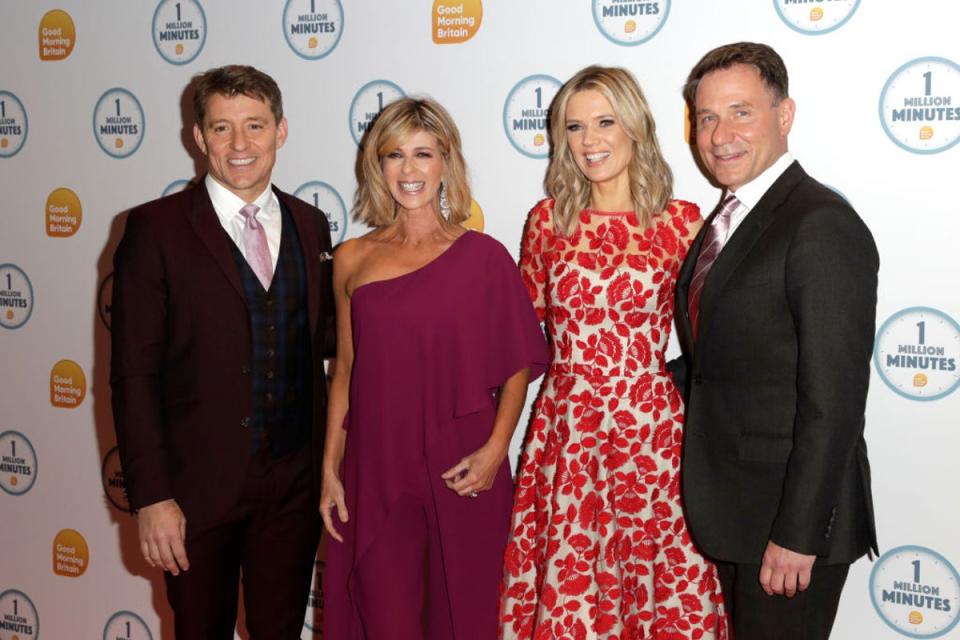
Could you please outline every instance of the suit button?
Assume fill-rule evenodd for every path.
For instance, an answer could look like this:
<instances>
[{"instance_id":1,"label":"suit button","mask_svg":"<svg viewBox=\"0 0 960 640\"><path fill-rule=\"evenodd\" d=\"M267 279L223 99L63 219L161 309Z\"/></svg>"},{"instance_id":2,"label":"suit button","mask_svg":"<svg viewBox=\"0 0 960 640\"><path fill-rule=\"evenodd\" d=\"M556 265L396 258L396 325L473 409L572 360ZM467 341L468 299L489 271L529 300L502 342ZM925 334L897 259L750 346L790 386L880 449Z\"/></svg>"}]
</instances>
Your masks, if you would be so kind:
<instances>
[{"instance_id":1,"label":"suit button","mask_svg":"<svg viewBox=\"0 0 960 640\"><path fill-rule=\"evenodd\" d=\"M269 392L265 393L265 398L268 403L272 403L274 398L273 394Z\"/></svg>"},{"instance_id":2,"label":"suit button","mask_svg":"<svg viewBox=\"0 0 960 640\"><path fill-rule=\"evenodd\" d=\"M266 328L269 333L274 333L276 330L276 326L272 324Z\"/></svg>"},{"instance_id":3,"label":"suit button","mask_svg":"<svg viewBox=\"0 0 960 640\"><path fill-rule=\"evenodd\" d=\"M242 366L241 371L243 375L249 375L251 372L251 368L249 365L246 365Z\"/></svg>"},{"instance_id":4,"label":"suit button","mask_svg":"<svg viewBox=\"0 0 960 640\"><path fill-rule=\"evenodd\" d=\"M274 358L276 353L274 349L268 349L266 352L267 357L270 358Z\"/></svg>"},{"instance_id":5,"label":"suit button","mask_svg":"<svg viewBox=\"0 0 960 640\"><path fill-rule=\"evenodd\" d=\"M266 374L265 373L267 379L271 380L275 377L275 373L272 371L267 371Z\"/></svg>"},{"instance_id":6,"label":"suit button","mask_svg":"<svg viewBox=\"0 0 960 640\"><path fill-rule=\"evenodd\" d=\"M240 423L241 427L245 428L249 426L251 421L250 417L246 416L241 419Z\"/></svg>"},{"instance_id":7,"label":"suit button","mask_svg":"<svg viewBox=\"0 0 960 640\"><path fill-rule=\"evenodd\" d=\"M268 307L272 307L274 303L273 299L268 299L266 302L266 306Z\"/></svg>"}]
</instances>

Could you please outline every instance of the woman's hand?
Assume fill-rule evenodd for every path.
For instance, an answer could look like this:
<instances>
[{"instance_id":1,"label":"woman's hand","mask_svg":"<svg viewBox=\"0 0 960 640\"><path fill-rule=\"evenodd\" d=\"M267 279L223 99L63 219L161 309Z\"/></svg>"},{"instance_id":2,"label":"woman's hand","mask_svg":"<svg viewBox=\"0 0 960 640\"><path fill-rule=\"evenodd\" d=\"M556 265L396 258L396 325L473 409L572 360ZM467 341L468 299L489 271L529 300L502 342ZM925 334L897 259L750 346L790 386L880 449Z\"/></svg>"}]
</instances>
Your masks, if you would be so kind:
<instances>
[{"instance_id":1,"label":"woman's hand","mask_svg":"<svg viewBox=\"0 0 960 640\"><path fill-rule=\"evenodd\" d=\"M489 490L493 485L498 471L507 453L504 449L487 443L479 449L465 457L456 465L441 475L447 487L461 496L475 497L478 492Z\"/></svg>"},{"instance_id":2,"label":"woman's hand","mask_svg":"<svg viewBox=\"0 0 960 640\"><path fill-rule=\"evenodd\" d=\"M326 474L323 479L319 511L322 517L325 528L332 537L339 542L343 543L343 538L333 526L332 508L336 508L339 519L343 524L349 521L349 515L345 503L343 486L339 479L334 474Z\"/></svg>"}]
</instances>

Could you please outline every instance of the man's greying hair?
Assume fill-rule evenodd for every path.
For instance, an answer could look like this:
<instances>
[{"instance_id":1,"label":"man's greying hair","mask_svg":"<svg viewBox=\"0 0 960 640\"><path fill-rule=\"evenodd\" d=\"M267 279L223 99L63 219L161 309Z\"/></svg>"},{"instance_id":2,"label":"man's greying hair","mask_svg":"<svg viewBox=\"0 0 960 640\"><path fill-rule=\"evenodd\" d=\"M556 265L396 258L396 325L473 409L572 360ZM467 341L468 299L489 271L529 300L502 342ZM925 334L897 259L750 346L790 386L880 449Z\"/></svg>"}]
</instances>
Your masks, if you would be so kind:
<instances>
[{"instance_id":1,"label":"man's greying hair","mask_svg":"<svg viewBox=\"0 0 960 640\"><path fill-rule=\"evenodd\" d=\"M202 127L209 98L217 94L229 97L242 95L264 101L269 104L277 123L283 118L283 112L281 92L275 81L268 75L251 66L239 65L228 65L222 67L211 69L194 77L194 85L193 106L196 123Z\"/></svg>"},{"instance_id":2,"label":"man's greying hair","mask_svg":"<svg viewBox=\"0 0 960 640\"><path fill-rule=\"evenodd\" d=\"M775 105L788 96L788 74L782 58L770 46L760 43L740 42L719 47L708 52L692 69L683 90L683 96L693 111L698 85L702 78L713 71L727 69L738 64L750 65L757 69L763 82L773 95Z\"/></svg>"}]
</instances>

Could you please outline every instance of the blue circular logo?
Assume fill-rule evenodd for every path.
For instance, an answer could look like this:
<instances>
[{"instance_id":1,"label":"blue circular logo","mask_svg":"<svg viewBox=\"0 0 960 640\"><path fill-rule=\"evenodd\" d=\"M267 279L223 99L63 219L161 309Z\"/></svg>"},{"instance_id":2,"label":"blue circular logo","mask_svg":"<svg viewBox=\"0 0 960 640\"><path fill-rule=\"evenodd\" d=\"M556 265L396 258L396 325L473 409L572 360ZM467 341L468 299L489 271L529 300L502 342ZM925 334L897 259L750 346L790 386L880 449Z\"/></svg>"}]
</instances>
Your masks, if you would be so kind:
<instances>
[{"instance_id":1,"label":"blue circular logo","mask_svg":"<svg viewBox=\"0 0 960 640\"><path fill-rule=\"evenodd\" d=\"M141 617L130 611L118 611L111 616L105 625L103 633L103 640L153 640L152 633Z\"/></svg>"},{"instance_id":2,"label":"blue circular logo","mask_svg":"<svg viewBox=\"0 0 960 640\"><path fill-rule=\"evenodd\" d=\"M25 143L28 131L28 123L26 111L22 103L17 96L8 91L0 90L0 158L8 158L17 154Z\"/></svg>"},{"instance_id":3,"label":"blue circular logo","mask_svg":"<svg viewBox=\"0 0 960 640\"><path fill-rule=\"evenodd\" d=\"M405 96L404 90L394 83L386 80L376 80L367 83L358 90L351 102L349 113L349 123L351 134L356 144L360 144L361 139L373 121L386 105L395 100Z\"/></svg>"},{"instance_id":4,"label":"blue circular logo","mask_svg":"<svg viewBox=\"0 0 960 640\"><path fill-rule=\"evenodd\" d=\"M799 3L791 0L773 0L774 7L782 21L793 30L806 35L822 35L840 28L851 18L859 6L861 0L832 0L828 2L819 2L813 5L806 2Z\"/></svg>"},{"instance_id":5,"label":"blue circular logo","mask_svg":"<svg viewBox=\"0 0 960 640\"><path fill-rule=\"evenodd\" d=\"M345 203L337 191L330 185L321 181L311 181L302 185L294 192L294 196L321 210L326 216L329 226L331 241L334 246L340 243L344 239L348 224L348 213Z\"/></svg>"},{"instance_id":6,"label":"blue circular logo","mask_svg":"<svg viewBox=\"0 0 960 640\"><path fill-rule=\"evenodd\" d=\"M592 13L596 27L609 41L622 46L634 46L649 41L658 33L665 23L669 15L671 0L592 0Z\"/></svg>"},{"instance_id":7,"label":"blue circular logo","mask_svg":"<svg viewBox=\"0 0 960 640\"><path fill-rule=\"evenodd\" d=\"M36 607L30 598L20 590L10 589L0 593L0 621L2 621L4 631L9 631L21 640L36 640L39 636L39 618Z\"/></svg>"},{"instance_id":8,"label":"blue circular logo","mask_svg":"<svg viewBox=\"0 0 960 640\"><path fill-rule=\"evenodd\" d=\"M943 312L929 307L911 307L896 313L883 323L875 338L874 365L883 382L897 394L912 400L925 401L938 400L955 391L960 384L960 324Z\"/></svg>"},{"instance_id":9,"label":"blue circular logo","mask_svg":"<svg viewBox=\"0 0 960 640\"><path fill-rule=\"evenodd\" d=\"M14 264L0 264L0 325L7 329L17 329L23 326L30 318L34 305L34 294L30 280L24 271Z\"/></svg>"},{"instance_id":10,"label":"blue circular logo","mask_svg":"<svg viewBox=\"0 0 960 640\"><path fill-rule=\"evenodd\" d=\"M870 574L869 585L871 600L876 612L889 627L901 634L913 638L935 638L947 634L958 622L958 601L960 597L960 575L950 562L936 551L920 546L908 545L892 549L877 560Z\"/></svg>"},{"instance_id":11,"label":"blue circular logo","mask_svg":"<svg viewBox=\"0 0 960 640\"><path fill-rule=\"evenodd\" d=\"M343 32L344 14L340 0L287 0L282 17L282 26L285 38L292 51L302 58L309 60L319 60L330 54L338 45Z\"/></svg>"},{"instance_id":12,"label":"blue circular logo","mask_svg":"<svg viewBox=\"0 0 960 640\"><path fill-rule=\"evenodd\" d=\"M7 431L0 434L0 487L8 494L18 496L27 493L33 486L36 480L38 464L36 452L28 438L22 433L15 431Z\"/></svg>"},{"instance_id":13,"label":"blue circular logo","mask_svg":"<svg viewBox=\"0 0 960 640\"><path fill-rule=\"evenodd\" d=\"M198 0L161 0L157 6L153 16L152 27L153 42L156 49L163 59L172 64L179 65L187 64L196 58L204 46L207 33L207 24L204 11Z\"/></svg>"},{"instance_id":14,"label":"blue circular logo","mask_svg":"<svg viewBox=\"0 0 960 640\"><path fill-rule=\"evenodd\" d=\"M124 477L119 454L119 448L115 446L108 451L103 461L101 471L102 485L108 501L118 510L128 513L132 512L126 490Z\"/></svg>"},{"instance_id":15,"label":"blue circular logo","mask_svg":"<svg viewBox=\"0 0 960 640\"><path fill-rule=\"evenodd\" d=\"M880 95L879 112L881 123L888 137L898 146L905 150L920 154L938 153L953 147L960 139L960 65L948 59L936 57L921 57L906 63L896 70L887 81Z\"/></svg>"},{"instance_id":16,"label":"blue circular logo","mask_svg":"<svg viewBox=\"0 0 960 640\"><path fill-rule=\"evenodd\" d=\"M145 126L144 112L138 99L128 90L121 88L114 88L105 92L97 101L93 116L93 130L97 141L102 150L112 157L120 159L128 157L137 151L143 139Z\"/></svg>"},{"instance_id":17,"label":"blue circular logo","mask_svg":"<svg viewBox=\"0 0 960 640\"><path fill-rule=\"evenodd\" d=\"M167 185L162 192L161 197L165 197L182 191L191 186L192 180L178 179Z\"/></svg>"},{"instance_id":18,"label":"blue circular logo","mask_svg":"<svg viewBox=\"0 0 960 640\"><path fill-rule=\"evenodd\" d=\"M539 159L548 158L550 146L548 137L549 107L556 94L562 85L559 80L548 75L538 74L521 79L511 90L505 101L503 111L503 126L507 137L516 150L529 157Z\"/></svg>"}]
</instances>

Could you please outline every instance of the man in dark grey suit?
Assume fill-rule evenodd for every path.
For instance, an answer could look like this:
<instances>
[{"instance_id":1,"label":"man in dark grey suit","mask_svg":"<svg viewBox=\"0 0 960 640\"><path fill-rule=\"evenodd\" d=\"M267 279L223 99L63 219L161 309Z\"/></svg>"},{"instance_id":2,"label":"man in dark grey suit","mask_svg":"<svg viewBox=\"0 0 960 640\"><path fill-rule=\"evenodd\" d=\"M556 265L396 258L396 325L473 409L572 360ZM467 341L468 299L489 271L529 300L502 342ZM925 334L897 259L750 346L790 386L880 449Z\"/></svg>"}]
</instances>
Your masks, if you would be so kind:
<instances>
[{"instance_id":1,"label":"man in dark grey suit","mask_svg":"<svg viewBox=\"0 0 960 640\"><path fill-rule=\"evenodd\" d=\"M795 112L782 59L766 44L738 43L712 50L693 68L684 91L695 124L697 145L703 166L726 193L694 242L677 281L678 329L685 356L688 397L683 466L683 490L689 525L696 543L716 562L737 640L828 638L850 563L877 546L863 424L875 324L878 255L870 232L844 199L806 174L789 153L787 141Z\"/></svg>"}]
</instances>

